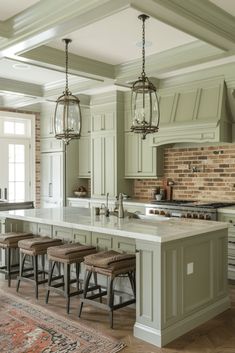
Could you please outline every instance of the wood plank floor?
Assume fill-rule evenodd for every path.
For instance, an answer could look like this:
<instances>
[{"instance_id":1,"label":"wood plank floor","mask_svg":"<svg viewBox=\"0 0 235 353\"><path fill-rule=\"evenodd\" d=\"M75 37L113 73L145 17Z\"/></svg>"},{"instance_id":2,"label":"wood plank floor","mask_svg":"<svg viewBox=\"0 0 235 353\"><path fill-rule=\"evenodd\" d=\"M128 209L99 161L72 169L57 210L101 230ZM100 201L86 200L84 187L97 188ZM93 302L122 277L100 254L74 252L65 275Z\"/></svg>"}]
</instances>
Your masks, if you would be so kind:
<instances>
[{"instance_id":1,"label":"wood plank floor","mask_svg":"<svg viewBox=\"0 0 235 353\"><path fill-rule=\"evenodd\" d=\"M68 316L73 320L83 322L88 325L126 343L127 347L121 351L124 353L176 353L180 352L185 353L235 353L235 284L229 283L231 303L231 308L222 314L177 339L163 348L158 348L133 337L132 331L135 319L135 310L128 308L124 308L119 310L114 313L114 331L109 328L107 313L91 306L84 306L83 313L81 320L77 318L77 311L79 303L79 298L71 298L71 314ZM65 310L65 302L63 298L56 294L51 294L49 305L45 305L45 292L44 288L40 288L38 301L34 299L34 292L32 287L26 283L22 283L19 294L18 295L32 302L45 306L50 310L66 317ZM15 293L15 281L13 281L12 286L9 290L5 282L0 276L0 288L4 289L6 292Z\"/></svg>"}]
</instances>

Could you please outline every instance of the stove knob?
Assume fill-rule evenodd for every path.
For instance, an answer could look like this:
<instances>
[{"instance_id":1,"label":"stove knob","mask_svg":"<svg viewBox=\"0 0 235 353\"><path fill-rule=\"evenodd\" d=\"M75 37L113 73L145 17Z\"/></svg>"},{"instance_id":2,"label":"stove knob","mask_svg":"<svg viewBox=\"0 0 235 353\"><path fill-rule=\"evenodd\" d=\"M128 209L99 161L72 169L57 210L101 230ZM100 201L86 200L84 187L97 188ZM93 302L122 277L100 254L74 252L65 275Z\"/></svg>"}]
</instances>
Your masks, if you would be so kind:
<instances>
[{"instance_id":1,"label":"stove knob","mask_svg":"<svg viewBox=\"0 0 235 353\"><path fill-rule=\"evenodd\" d=\"M161 210L159 214L164 216L165 215L165 211L163 210Z\"/></svg>"},{"instance_id":2,"label":"stove knob","mask_svg":"<svg viewBox=\"0 0 235 353\"><path fill-rule=\"evenodd\" d=\"M154 214L154 210L152 209L150 209L149 212L149 214Z\"/></svg>"},{"instance_id":3,"label":"stove knob","mask_svg":"<svg viewBox=\"0 0 235 353\"><path fill-rule=\"evenodd\" d=\"M192 217L191 213L187 213L187 218L192 218Z\"/></svg>"},{"instance_id":4,"label":"stove knob","mask_svg":"<svg viewBox=\"0 0 235 353\"><path fill-rule=\"evenodd\" d=\"M167 217L171 217L171 216L170 212L166 212L165 215Z\"/></svg>"},{"instance_id":5,"label":"stove knob","mask_svg":"<svg viewBox=\"0 0 235 353\"><path fill-rule=\"evenodd\" d=\"M204 215L203 214L199 214L199 219L204 219Z\"/></svg>"},{"instance_id":6,"label":"stove knob","mask_svg":"<svg viewBox=\"0 0 235 353\"><path fill-rule=\"evenodd\" d=\"M159 210L155 210L154 214L155 212L155 214L159 214Z\"/></svg>"},{"instance_id":7,"label":"stove knob","mask_svg":"<svg viewBox=\"0 0 235 353\"><path fill-rule=\"evenodd\" d=\"M186 218L186 215L185 214L181 214L181 218Z\"/></svg>"},{"instance_id":8,"label":"stove knob","mask_svg":"<svg viewBox=\"0 0 235 353\"><path fill-rule=\"evenodd\" d=\"M207 220L211 220L211 216L208 214L206 214L205 219Z\"/></svg>"},{"instance_id":9,"label":"stove knob","mask_svg":"<svg viewBox=\"0 0 235 353\"><path fill-rule=\"evenodd\" d=\"M193 214L193 218L196 219L198 219L198 214Z\"/></svg>"}]
</instances>

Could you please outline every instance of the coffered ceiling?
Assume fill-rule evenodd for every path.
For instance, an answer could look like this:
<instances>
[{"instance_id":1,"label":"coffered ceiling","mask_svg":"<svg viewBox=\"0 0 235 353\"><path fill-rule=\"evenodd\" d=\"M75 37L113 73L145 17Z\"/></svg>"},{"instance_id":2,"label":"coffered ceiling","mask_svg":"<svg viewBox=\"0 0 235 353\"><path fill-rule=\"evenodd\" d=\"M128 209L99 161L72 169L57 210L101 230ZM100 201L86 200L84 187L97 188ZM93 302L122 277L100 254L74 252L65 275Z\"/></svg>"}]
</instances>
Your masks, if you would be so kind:
<instances>
[{"instance_id":1,"label":"coffered ceiling","mask_svg":"<svg viewBox=\"0 0 235 353\"><path fill-rule=\"evenodd\" d=\"M235 1L231 0L87 0L36 0L6 1L0 0L0 106L10 106L25 107L42 100L53 100L62 92L64 84L64 45L60 39L68 37L73 39L69 49L70 88L74 94L101 92L116 88L128 87L129 83L139 75L141 66L141 23L137 18L140 13L147 13L150 17L146 24L146 70L149 76L159 79L176 79L181 75L203 69L206 74L218 66L222 73L226 65L235 65L235 20Z\"/></svg>"}]
</instances>

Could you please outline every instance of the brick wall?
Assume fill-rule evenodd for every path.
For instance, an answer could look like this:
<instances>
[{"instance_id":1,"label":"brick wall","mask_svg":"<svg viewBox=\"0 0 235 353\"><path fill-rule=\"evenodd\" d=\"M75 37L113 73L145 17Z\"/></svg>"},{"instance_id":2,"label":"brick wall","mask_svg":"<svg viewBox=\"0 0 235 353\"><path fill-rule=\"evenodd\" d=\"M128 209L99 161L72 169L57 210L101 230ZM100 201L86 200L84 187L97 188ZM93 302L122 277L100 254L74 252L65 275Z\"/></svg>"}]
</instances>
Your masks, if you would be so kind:
<instances>
[{"instance_id":1,"label":"brick wall","mask_svg":"<svg viewBox=\"0 0 235 353\"><path fill-rule=\"evenodd\" d=\"M157 186L163 187L167 180L173 180L175 184L173 188L173 198L178 199L210 201L235 201L235 144L227 144L229 145L211 146L202 146L186 148L166 148L164 155L164 178L156 179L135 180L134 185L134 197L138 199L144 199L149 200L151 197L151 189Z\"/></svg>"}]
</instances>

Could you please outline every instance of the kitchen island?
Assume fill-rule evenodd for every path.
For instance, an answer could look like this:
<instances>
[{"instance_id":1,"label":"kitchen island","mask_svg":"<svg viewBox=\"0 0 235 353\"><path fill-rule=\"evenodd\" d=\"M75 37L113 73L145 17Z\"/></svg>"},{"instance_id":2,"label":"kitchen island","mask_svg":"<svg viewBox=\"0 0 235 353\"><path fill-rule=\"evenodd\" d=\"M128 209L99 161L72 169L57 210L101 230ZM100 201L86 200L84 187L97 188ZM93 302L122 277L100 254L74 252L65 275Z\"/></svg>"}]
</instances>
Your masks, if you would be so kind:
<instances>
[{"instance_id":1,"label":"kitchen island","mask_svg":"<svg viewBox=\"0 0 235 353\"><path fill-rule=\"evenodd\" d=\"M159 220L119 219L115 216L105 217L104 215L96 216L92 210L66 207L65 208L22 210L1 212L0 216L2 231L17 230L31 231L35 234L57 237L67 241L78 241L85 244L93 244L100 250L114 249L120 251L136 252L137 262L136 284L137 288L136 319L134 330L135 336L160 347L229 308L227 280L227 253L228 229L226 223L200 220L159 218Z\"/></svg>"}]
</instances>

